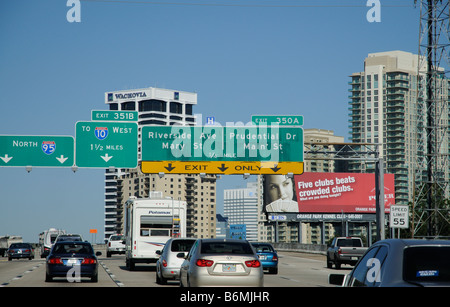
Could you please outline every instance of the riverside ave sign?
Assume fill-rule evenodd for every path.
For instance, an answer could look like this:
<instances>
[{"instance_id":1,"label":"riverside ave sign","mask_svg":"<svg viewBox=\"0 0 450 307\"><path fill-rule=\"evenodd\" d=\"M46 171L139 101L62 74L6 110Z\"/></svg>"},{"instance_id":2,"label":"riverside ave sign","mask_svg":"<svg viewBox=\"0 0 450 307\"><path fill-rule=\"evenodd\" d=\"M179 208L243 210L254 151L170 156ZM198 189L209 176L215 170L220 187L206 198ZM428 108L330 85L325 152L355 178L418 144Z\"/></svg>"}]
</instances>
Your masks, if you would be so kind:
<instances>
[{"instance_id":1,"label":"riverside ave sign","mask_svg":"<svg viewBox=\"0 0 450 307\"><path fill-rule=\"evenodd\" d=\"M194 173L217 174L303 174L303 129L299 127L288 127L276 125L250 125L246 126L150 126L142 127L142 160L141 169L143 173Z\"/></svg>"}]
</instances>

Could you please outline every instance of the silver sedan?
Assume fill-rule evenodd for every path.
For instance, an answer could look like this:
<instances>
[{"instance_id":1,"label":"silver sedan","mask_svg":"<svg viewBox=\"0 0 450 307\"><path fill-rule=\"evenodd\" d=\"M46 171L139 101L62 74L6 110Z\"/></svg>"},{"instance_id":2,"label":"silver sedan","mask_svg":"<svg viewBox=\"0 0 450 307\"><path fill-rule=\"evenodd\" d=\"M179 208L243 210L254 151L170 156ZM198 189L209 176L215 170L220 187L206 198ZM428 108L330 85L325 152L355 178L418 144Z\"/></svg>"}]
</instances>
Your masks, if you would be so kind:
<instances>
[{"instance_id":1,"label":"silver sedan","mask_svg":"<svg viewBox=\"0 0 450 307\"><path fill-rule=\"evenodd\" d=\"M181 267L180 274L180 287L189 286L193 287L210 286L237 286L262 287L264 276L262 266L255 252L250 243L244 240L218 239L198 239L187 256ZM178 256L183 257L182 253Z\"/></svg>"}]
</instances>

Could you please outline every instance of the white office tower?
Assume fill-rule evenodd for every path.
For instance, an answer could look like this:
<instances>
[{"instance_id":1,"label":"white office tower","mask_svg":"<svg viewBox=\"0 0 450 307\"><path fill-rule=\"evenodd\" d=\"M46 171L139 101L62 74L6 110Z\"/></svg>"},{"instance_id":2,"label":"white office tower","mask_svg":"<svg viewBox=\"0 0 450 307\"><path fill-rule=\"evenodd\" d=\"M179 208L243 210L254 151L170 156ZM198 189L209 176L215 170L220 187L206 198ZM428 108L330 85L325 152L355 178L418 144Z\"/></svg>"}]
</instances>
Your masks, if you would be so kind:
<instances>
[{"instance_id":1,"label":"white office tower","mask_svg":"<svg viewBox=\"0 0 450 307\"><path fill-rule=\"evenodd\" d=\"M237 225L246 225L246 239L249 241L258 241L258 193L257 182L248 182L246 188L228 189L224 190L224 216L228 218L228 222L230 226Z\"/></svg>"},{"instance_id":2,"label":"white office tower","mask_svg":"<svg viewBox=\"0 0 450 307\"><path fill-rule=\"evenodd\" d=\"M165 197L170 197L176 200L186 200L188 203L187 222L188 220L187 231L188 236L197 236L201 232L207 237L211 236L209 228L214 228L215 235L215 176L207 176L203 179L196 175L174 175L167 174L162 178L156 174L142 174L139 167L135 169L112 169L106 170L105 187L105 240L112 234L122 232L123 226L123 216L124 210L123 205L130 196L141 198L149 197L151 191L161 191ZM109 105L110 110L138 111L138 160L141 161L141 132L143 126L154 125L196 125L196 119L193 113L193 108L197 103L197 94L195 93L150 87L148 88L105 92L105 103ZM200 225L194 221L194 215L200 220L209 218L208 225L200 229ZM196 205L209 208L206 215L199 217L200 211L194 210ZM205 196L201 198L202 203L199 205L200 199L194 198L197 189L205 190ZM209 222L212 216L214 222Z\"/></svg>"}]
</instances>

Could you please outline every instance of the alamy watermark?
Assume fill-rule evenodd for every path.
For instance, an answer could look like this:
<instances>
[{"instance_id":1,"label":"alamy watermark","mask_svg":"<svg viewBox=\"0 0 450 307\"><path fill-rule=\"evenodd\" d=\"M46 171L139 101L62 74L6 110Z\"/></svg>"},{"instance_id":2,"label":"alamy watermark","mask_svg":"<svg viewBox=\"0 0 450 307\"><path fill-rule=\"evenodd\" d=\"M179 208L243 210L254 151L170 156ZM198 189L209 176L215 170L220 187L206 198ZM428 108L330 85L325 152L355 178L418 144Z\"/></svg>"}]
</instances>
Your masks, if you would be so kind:
<instances>
[{"instance_id":1,"label":"alamy watermark","mask_svg":"<svg viewBox=\"0 0 450 307\"><path fill-rule=\"evenodd\" d=\"M67 0L66 6L71 8L67 11L66 18L69 23L77 22L77 23L81 22L81 0ZM376 22L381 22L381 4L380 0L367 0L366 6L371 8L366 13L366 20L371 23Z\"/></svg>"},{"instance_id":2,"label":"alamy watermark","mask_svg":"<svg viewBox=\"0 0 450 307\"><path fill-rule=\"evenodd\" d=\"M173 125L169 134L164 136L156 132L151 132L146 136L150 139L155 139L163 137L173 142L163 143L163 149L170 149L174 158L187 158L194 157L202 159L202 157L211 158L239 158L244 157L255 158L257 157L272 161L279 161L280 157L280 153L283 149L282 141L298 141L300 136L289 132L281 132L278 124L273 124L269 125L249 123L245 124L241 122L227 122L225 127L216 122L213 124L208 124L204 126L193 126Z\"/></svg>"},{"instance_id":3,"label":"alamy watermark","mask_svg":"<svg viewBox=\"0 0 450 307\"><path fill-rule=\"evenodd\" d=\"M381 5L380 0L368 0L366 4L367 7L371 7L367 12L366 17L367 21L371 23L376 22L381 22Z\"/></svg>"},{"instance_id":4,"label":"alamy watermark","mask_svg":"<svg viewBox=\"0 0 450 307\"><path fill-rule=\"evenodd\" d=\"M81 5L80 0L67 0L66 6L71 8L67 11L66 17L67 21L71 23L76 22L78 23L81 22Z\"/></svg>"},{"instance_id":5,"label":"alamy watermark","mask_svg":"<svg viewBox=\"0 0 450 307\"><path fill-rule=\"evenodd\" d=\"M74 263L76 264L73 264L71 269L69 270L68 271L66 275L67 281L71 283L76 282L81 282L81 265L78 263Z\"/></svg>"}]
</instances>

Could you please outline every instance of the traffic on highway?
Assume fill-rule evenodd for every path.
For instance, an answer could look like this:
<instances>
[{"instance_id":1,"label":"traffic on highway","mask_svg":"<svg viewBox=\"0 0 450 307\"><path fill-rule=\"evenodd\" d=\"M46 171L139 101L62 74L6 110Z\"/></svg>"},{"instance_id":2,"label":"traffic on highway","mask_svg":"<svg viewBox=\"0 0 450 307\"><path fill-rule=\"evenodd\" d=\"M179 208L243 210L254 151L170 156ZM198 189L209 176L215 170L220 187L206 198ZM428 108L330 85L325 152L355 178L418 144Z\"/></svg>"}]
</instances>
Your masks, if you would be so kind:
<instances>
[{"instance_id":1,"label":"traffic on highway","mask_svg":"<svg viewBox=\"0 0 450 307\"><path fill-rule=\"evenodd\" d=\"M63 256L61 261L74 270L69 273L69 277L56 277L46 281L46 268L49 258L20 259L8 261L6 257L0 258L0 287L7 287L170 287L180 288L180 282L176 279L168 279L163 283L157 281L157 263L150 264L144 263L136 265L132 272L125 266L125 256L121 254L114 254L107 258L105 245L94 245L94 253L102 253L97 257L98 265L98 279L93 281L91 277L81 275L77 279L75 265L69 263ZM278 251L278 274L271 274L265 270L262 276L264 287L329 287L328 275L334 271L327 268L324 255L292 252L284 252ZM343 266L342 270L349 272L351 267ZM238 282L240 276L232 278ZM255 262L256 258L251 260Z\"/></svg>"},{"instance_id":2,"label":"traffic on highway","mask_svg":"<svg viewBox=\"0 0 450 307\"><path fill-rule=\"evenodd\" d=\"M277 251L268 243L250 243L244 240L208 239L194 239L172 238L163 249L157 251L159 258L156 263L137 263L132 270L126 265L126 258L123 253L115 254L108 254L109 244L92 245L86 241L60 241L55 243L46 258L33 258L35 250L29 243L13 243L8 250L8 256L0 258L0 287L209 287L213 286L280 287L405 287L450 286L450 242L445 240L424 240L390 239L379 241L366 250L355 266L345 263L334 269L328 265L328 256L321 253L309 253L290 251ZM269 251L276 260L277 271L270 265L263 270L268 258ZM18 254L24 254L24 257L11 257Z\"/></svg>"}]
</instances>

